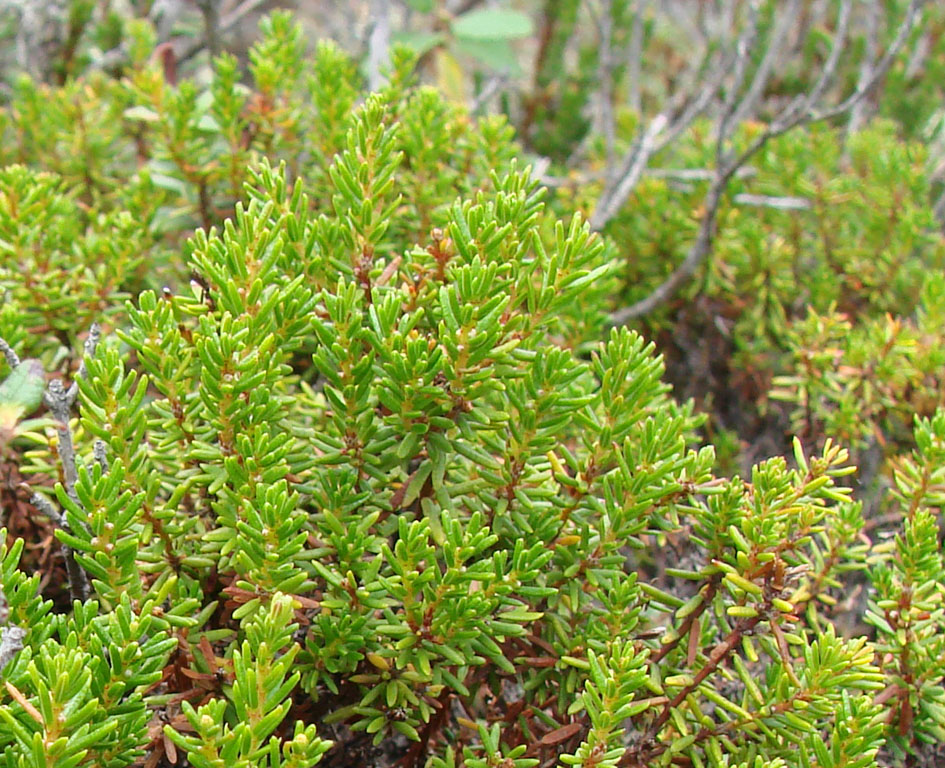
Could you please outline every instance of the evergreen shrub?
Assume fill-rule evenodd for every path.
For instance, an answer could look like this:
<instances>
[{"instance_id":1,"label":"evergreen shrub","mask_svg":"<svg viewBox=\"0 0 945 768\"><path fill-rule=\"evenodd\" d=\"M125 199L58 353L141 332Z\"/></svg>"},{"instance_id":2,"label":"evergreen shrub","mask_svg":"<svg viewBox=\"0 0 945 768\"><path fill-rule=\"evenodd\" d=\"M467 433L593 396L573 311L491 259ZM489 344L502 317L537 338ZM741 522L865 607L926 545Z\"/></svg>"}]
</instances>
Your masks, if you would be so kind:
<instances>
[{"instance_id":1,"label":"evergreen shrub","mask_svg":"<svg viewBox=\"0 0 945 768\"><path fill-rule=\"evenodd\" d=\"M930 417L939 403L940 375L936 366L942 299L936 282L945 264L945 238L933 212L928 153L922 143L901 141L892 122L877 121L845 142L841 128L818 126L776 137L732 184L720 208L712 257L677 297L635 323L638 330L655 341L668 361L678 392L695 398L699 409L712 415L707 434L736 461L740 448L723 448L729 434L764 445L770 451L783 450L784 435L796 434L819 445L830 435L860 455L865 437L875 435L895 448L911 443L913 415ZM680 264L699 226L706 180L685 175L713 165L714 142L710 124L699 123L657 159L661 172L642 179L628 202L603 230L614 240L620 265L617 307L644 298ZM569 182L557 190L554 208L591 210L601 186ZM792 418L782 412L784 399L799 405ZM749 123L742 128L743 142L758 128ZM881 406L871 389L888 390ZM591 167L598 167L603 158L594 154ZM798 387L818 393L807 397Z\"/></svg>"},{"instance_id":2,"label":"evergreen shrub","mask_svg":"<svg viewBox=\"0 0 945 768\"><path fill-rule=\"evenodd\" d=\"M5 766L401 766L528 768L532 766L864 766L926 755L945 739L942 554L936 540L945 413L936 411L915 425L916 451L898 463L894 507L905 522L901 534L874 547L846 479L854 470L846 450L831 442L761 461L743 479L718 472L713 446L699 446L700 415L671 396L662 360L636 331L604 328L622 267L613 244L591 233L579 213L562 218L548 208L500 118L478 120L411 80L412 58L399 51L384 90L363 97L351 62L327 44L305 61L297 28L279 14L268 22L243 87L233 59L218 57L209 86L172 82L142 54L123 79L77 80L55 89L22 82L4 118L17 163L0 173L0 266L5 375L0 391L0 467L8 535L0 548L0 745ZM103 123L95 143L67 152L83 119ZM55 116L36 126L21 116L41 98Z\"/></svg>"}]
</instances>

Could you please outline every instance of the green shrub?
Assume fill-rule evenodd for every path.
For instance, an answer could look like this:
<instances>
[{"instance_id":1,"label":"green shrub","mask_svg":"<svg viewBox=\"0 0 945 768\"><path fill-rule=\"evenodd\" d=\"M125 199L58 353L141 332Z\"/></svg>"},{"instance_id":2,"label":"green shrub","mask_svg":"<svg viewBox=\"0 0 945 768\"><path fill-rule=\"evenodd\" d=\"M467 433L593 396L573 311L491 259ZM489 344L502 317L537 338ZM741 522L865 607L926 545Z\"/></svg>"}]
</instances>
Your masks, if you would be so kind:
<instances>
[{"instance_id":1,"label":"green shrub","mask_svg":"<svg viewBox=\"0 0 945 768\"><path fill-rule=\"evenodd\" d=\"M474 120L432 90L412 84L412 57L396 52L387 87L362 99L355 68L330 45L305 62L295 26L275 15L251 62L252 87L240 87L233 59L221 57L205 90L141 63L122 80L78 80L56 90L21 83L4 123L20 154L2 174L3 354L10 373L0 388L0 470L30 478L31 508L14 482L3 491L13 534L42 520L62 546L64 571L15 534L1 546L0 743L7 766L174 764L213 766L409 765L428 766L865 766L915 755L943 738L941 625L945 572L935 541L945 414L917 422L915 455L899 460L891 507L906 521L899 540L872 548L862 509L844 480L854 471L846 451L825 438L820 449L760 461L744 479L717 472L715 451L696 442L704 417L672 398L656 348L628 328L605 332L608 304L624 265L614 244L592 234L580 215L561 217L544 205L544 191L518 163L510 129L499 119ZM884 219L872 209L898 188L920 222L922 178L890 139L887 156L864 152L863 203L830 222L854 236ZM54 153L93 115L105 132L83 153ZM879 313L887 300L907 301L920 278L918 268L903 271L900 297L862 288ZM52 106L47 126L30 126L21 115L41 98ZM917 235L907 226L890 234L892 261ZM751 278L753 250L731 243L732 261ZM720 261L714 296L735 301ZM855 197L861 189L844 176L832 194ZM809 148L786 139L771 152L804 154ZM745 226L750 243L764 242L763 226ZM847 596L870 584L868 608ZM42 375L76 358L75 373Z\"/></svg>"},{"instance_id":2,"label":"green shrub","mask_svg":"<svg viewBox=\"0 0 945 768\"><path fill-rule=\"evenodd\" d=\"M891 316L864 319L854 327L849 316L834 309L819 315L814 309L791 329L794 358L791 368L796 374L780 377L776 396L795 401L794 424L796 430L813 434L829 433L840 437L845 443L864 447L878 438L891 455L912 442L912 423L915 417L930 417L943 405L941 373L943 364L942 336L945 284L940 274L931 273L925 281L919 304L913 317Z\"/></svg>"},{"instance_id":3,"label":"green shrub","mask_svg":"<svg viewBox=\"0 0 945 768\"><path fill-rule=\"evenodd\" d=\"M783 384L798 376L832 392L831 377L846 375L827 360L836 341L813 335L812 318L831 312L842 313L858 334L836 328L845 345L859 346L858 333L876 339L888 313L905 325L918 304L927 275L945 268L945 241L933 213L926 151L922 145L899 141L891 124L879 122L851 138L845 158L841 130L823 126L787 134L770 142L744 176L735 179L720 209L713 256L675 299L639 321L640 330L653 337L669 360L674 381L716 419L713 429L733 429L748 441L759 433L759 421L772 412L771 395L783 397ZM661 159L664 172L643 179L624 208L604 229L619 247L621 289L617 306L629 305L648 295L684 258L700 224L705 182L680 178L688 170L711 166L715 147L708 125L698 124ZM924 376L904 369L887 356L884 365L894 376L863 371L881 387L893 386L886 404L908 410L913 399L901 395L907 381L914 387ZM833 421L808 425L796 419L791 427L807 439L821 442L829 434L851 446L861 437ZM598 187L589 185L576 190L559 190L556 207L562 211L575 203L584 210L592 209ZM861 418L867 405L850 400L846 413L862 432L871 423ZM825 365L803 363L808 354L821 359ZM921 414L930 415L936 404L927 400ZM911 415L901 423L901 432L910 432ZM931 374L935 363L929 359L924 370ZM748 125L743 131L748 137L756 127ZM849 356L845 366L859 365Z\"/></svg>"}]
</instances>

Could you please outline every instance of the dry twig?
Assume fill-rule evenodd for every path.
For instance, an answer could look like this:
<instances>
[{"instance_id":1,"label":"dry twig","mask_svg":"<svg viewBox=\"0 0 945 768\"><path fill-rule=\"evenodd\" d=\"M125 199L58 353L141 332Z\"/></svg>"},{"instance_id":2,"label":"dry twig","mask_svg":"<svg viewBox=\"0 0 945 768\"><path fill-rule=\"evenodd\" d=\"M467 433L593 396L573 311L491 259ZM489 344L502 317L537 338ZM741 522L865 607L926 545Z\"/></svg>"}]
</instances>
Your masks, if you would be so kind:
<instances>
[{"instance_id":1,"label":"dry twig","mask_svg":"<svg viewBox=\"0 0 945 768\"><path fill-rule=\"evenodd\" d=\"M58 444L57 449L62 468L63 486L71 501L81 506L75 487L78 479L77 459L70 423L71 412L79 393L78 380L87 376L86 359L94 355L100 338L100 330L97 324L93 324L84 345L83 358L75 378L67 390L59 379L50 381L43 395L43 402L57 421ZM89 596L89 585L87 576L77 562L71 548L63 544L62 548L70 583L70 591L73 599L84 600ZM64 515L44 496L26 485L32 504L56 526L66 532L70 532L70 526ZM5 355L9 363L14 366L19 363L18 357L4 340L0 338L0 349ZM96 458L101 453L103 461L105 451L96 448Z\"/></svg>"},{"instance_id":2,"label":"dry twig","mask_svg":"<svg viewBox=\"0 0 945 768\"><path fill-rule=\"evenodd\" d=\"M883 78L917 23L926 0L912 0L892 42L872 69L868 78L859 82L853 92L834 106L824 108L819 104L835 78L846 42L852 9L852 0L843 0L839 11L831 49L820 76L809 92L798 96L787 105L745 149L738 153L728 148L737 125L731 117L739 113L744 99L753 98L752 94L763 90L764 83L758 79L768 77L759 71L740 101L727 98L719 123L715 176L703 202L704 214L696 237L683 261L670 276L647 296L634 304L616 311L608 318L611 326L621 325L634 318L648 314L671 298L694 274L710 253L714 240L718 210L730 181L741 168L772 139L800 126L830 119L846 114L872 91ZM608 211L611 215L592 218L592 225L600 229L620 207L608 199ZM750 20L742 34L737 47L739 61L751 53L742 43L748 32L753 37L752 24ZM744 71L736 61L733 79L737 87L744 80ZM628 196L634 185L624 185Z\"/></svg>"}]
</instances>

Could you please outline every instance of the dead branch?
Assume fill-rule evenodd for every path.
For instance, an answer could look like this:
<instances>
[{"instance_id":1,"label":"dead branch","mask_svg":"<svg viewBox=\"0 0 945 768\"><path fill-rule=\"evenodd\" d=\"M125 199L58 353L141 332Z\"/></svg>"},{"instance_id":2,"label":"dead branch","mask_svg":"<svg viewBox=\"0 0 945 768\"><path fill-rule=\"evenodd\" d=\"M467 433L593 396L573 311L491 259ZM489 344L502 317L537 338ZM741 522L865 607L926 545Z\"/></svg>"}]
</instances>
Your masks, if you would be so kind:
<instances>
[{"instance_id":1,"label":"dead branch","mask_svg":"<svg viewBox=\"0 0 945 768\"><path fill-rule=\"evenodd\" d=\"M84 354L76 376L67 390L60 379L50 381L43 395L43 402L57 421L58 444L57 449L62 468L63 486L71 501L81 506L76 487L78 476L78 467L70 421L72 409L77 399L79 390L78 380L87 377L86 359L94 355L100 338L100 329L97 324L93 324L84 345ZM85 600L89 594L89 584L86 572L77 564L73 551L68 546L61 544L69 577L72 599ZM70 526L64 515L44 496L24 484L31 497L31 503L57 527L67 532L71 532ZM0 349L11 364L19 363L18 357L4 340L0 338ZM103 449L96 448L96 459L100 453L104 457Z\"/></svg>"},{"instance_id":2,"label":"dead branch","mask_svg":"<svg viewBox=\"0 0 945 768\"><path fill-rule=\"evenodd\" d=\"M371 16L372 22L367 44L367 61L368 87L370 91L375 91L380 88L384 80L383 69L389 59L390 41L390 9L388 0L371 0Z\"/></svg>"},{"instance_id":3,"label":"dead branch","mask_svg":"<svg viewBox=\"0 0 945 768\"><path fill-rule=\"evenodd\" d=\"M820 76L810 91L793 99L744 150L737 154L728 148L736 126L725 108L719 123L716 175L704 199L703 207L705 212L696 238L683 261L667 279L647 296L634 304L613 312L608 323L614 327L649 313L670 299L694 274L710 253L714 240L718 210L729 182L739 170L772 139L796 127L830 119L847 113L878 85L901 50L918 20L926 0L912 0L892 41L867 78L858 84L852 93L832 107L821 107L820 102L835 78L847 37L853 0L844 0L838 12L837 24L830 52ZM744 98L748 98L755 87L754 82ZM734 78L737 83L740 77L737 69ZM736 104L733 113L740 109Z\"/></svg>"}]
</instances>

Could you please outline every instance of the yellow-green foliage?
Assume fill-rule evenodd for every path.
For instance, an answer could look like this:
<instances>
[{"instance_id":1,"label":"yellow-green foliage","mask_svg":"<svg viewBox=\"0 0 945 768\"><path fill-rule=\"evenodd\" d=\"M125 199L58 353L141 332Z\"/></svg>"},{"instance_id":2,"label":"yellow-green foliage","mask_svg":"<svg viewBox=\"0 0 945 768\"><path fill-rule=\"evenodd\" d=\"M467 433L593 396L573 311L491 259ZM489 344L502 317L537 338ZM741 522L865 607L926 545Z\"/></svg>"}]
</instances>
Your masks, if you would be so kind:
<instances>
[{"instance_id":1,"label":"yellow-green foliage","mask_svg":"<svg viewBox=\"0 0 945 768\"><path fill-rule=\"evenodd\" d=\"M914 424L915 452L897 460L889 508L905 522L900 538L873 547L873 526L849 485L850 455L829 437L758 462L743 478L718 472L715 450L696 438L704 417L672 397L656 347L628 328L604 331L611 303L641 296L676 264L691 232L697 191L664 178L648 178L602 239L559 197L554 211L523 164L504 119L478 119L413 80L414 57L397 50L382 91L364 95L355 66L330 44L305 59L300 30L283 14L266 21L244 86L234 59L218 58L209 84L173 83L147 57L149 36L139 28L125 77L78 79L56 89L21 81L3 118L5 170L0 171L0 335L5 336L0 470L31 476L32 497L5 488L11 526L46 525L65 557L66 571L35 557L15 535L1 545L0 746L7 766L121 766L176 756L195 766L381 765L372 744L412 766L708 766L858 768L915 756L943 738L942 560L936 544L945 412ZM862 438L848 414L868 403L864 423L879 423L908 388L909 366L932 376L936 347L908 356L941 326L943 282L924 278L944 257L929 212L922 153L880 124L855 139L845 160L830 128L773 141L722 209L717 253L682 302L704 297L731 338L735 366L772 376L824 339L820 371L847 354L849 368L870 366L884 312L909 313L925 284L921 313L891 348L902 362L873 396L833 397L852 377L845 369L818 391L814 375L786 380L783 389L851 439ZM699 126L666 159L685 169L706 163L708 137ZM812 206L801 213L743 207L738 193L802 197ZM651 320L651 328L668 328L678 303ZM43 398L48 419L25 425ZM79 370L43 378L67 360ZM859 340L843 322L874 329ZM69 601L52 575L68 574ZM595 192L576 191L575 208Z\"/></svg>"}]
</instances>

